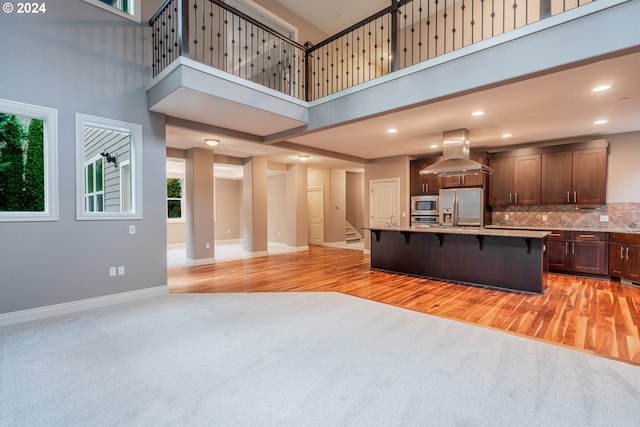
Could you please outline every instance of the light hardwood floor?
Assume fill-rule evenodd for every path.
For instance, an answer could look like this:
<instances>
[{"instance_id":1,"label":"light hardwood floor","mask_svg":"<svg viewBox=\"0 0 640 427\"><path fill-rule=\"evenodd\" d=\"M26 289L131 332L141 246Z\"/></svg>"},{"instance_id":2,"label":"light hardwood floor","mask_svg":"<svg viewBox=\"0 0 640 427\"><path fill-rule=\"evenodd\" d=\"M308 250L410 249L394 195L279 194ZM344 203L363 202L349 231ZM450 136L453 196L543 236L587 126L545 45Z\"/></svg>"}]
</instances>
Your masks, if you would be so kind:
<instances>
[{"instance_id":1,"label":"light hardwood floor","mask_svg":"<svg viewBox=\"0 0 640 427\"><path fill-rule=\"evenodd\" d=\"M201 266L170 269L168 275L171 292L308 292L333 291L434 315L465 322L576 349L597 355L640 366L640 288L613 281L564 275L549 274L549 290L543 295L536 295L503 291L371 270L369 266L369 257L360 251L327 247L311 246L309 251L305 251L222 262Z\"/></svg>"}]
</instances>

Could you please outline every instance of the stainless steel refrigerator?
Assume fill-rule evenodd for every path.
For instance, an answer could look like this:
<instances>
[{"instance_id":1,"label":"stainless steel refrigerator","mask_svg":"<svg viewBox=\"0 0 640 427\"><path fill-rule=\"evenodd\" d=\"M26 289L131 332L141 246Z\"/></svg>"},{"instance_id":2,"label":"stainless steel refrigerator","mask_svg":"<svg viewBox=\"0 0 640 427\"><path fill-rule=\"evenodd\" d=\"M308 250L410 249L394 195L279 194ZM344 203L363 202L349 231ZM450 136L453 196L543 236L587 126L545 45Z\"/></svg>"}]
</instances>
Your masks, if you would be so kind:
<instances>
[{"instance_id":1,"label":"stainless steel refrigerator","mask_svg":"<svg viewBox=\"0 0 640 427\"><path fill-rule=\"evenodd\" d=\"M475 226L480 227L484 226L484 215L485 209L484 190L480 188L458 188L456 189L441 189L439 193L439 205L440 225L447 226Z\"/></svg>"}]
</instances>

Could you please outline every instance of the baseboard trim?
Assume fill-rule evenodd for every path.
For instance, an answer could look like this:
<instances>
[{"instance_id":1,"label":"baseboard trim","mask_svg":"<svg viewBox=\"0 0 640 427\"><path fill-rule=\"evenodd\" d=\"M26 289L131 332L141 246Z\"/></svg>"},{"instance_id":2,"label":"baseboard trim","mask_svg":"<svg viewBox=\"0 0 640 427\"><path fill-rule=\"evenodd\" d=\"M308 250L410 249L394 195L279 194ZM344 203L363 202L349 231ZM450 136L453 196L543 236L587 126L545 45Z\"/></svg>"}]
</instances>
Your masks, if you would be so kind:
<instances>
[{"instance_id":1,"label":"baseboard trim","mask_svg":"<svg viewBox=\"0 0 640 427\"><path fill-rule=\"evenodd\" d=\"M344 241L330 242L326 242L322 245L325 246L332 247L343 246L347 244L346 240Z\"/></svg>"},{"instance_id":2,"label":"baseboard trim","mask_svg":"<svg viewBox=\"0 0 640 427\"><path fill-rule=\"evenodd\" d=\"M30 309L0 314L0 326L4 326L14 324L82 311L94 309L140 299L169 294L169 289L167 285L155 287L92 298Z\"/></svg>"},{"instance_id":3,"label":"baseboard trim","mask_svg":"<svg viewBox=\"0 0 640 427\"><path fill-rule=\"evenodd\" d=\"M212 264L216 262L216 258L208 258L194 259L186 258L185 264L188 266L197 266L209 264Z\"/></svg>"},{"instance_id":4,"label":"baseboard trim","mask_svg":"<svg viewBox=\"0 0 640 427\"><path fill-rule=\"evenodd\" d=\"M307 245L303 246L296 247L290 246L286 246L286 249L290 251L305 251L309 250L309 246Z\"/></svg>"}]
</instances>

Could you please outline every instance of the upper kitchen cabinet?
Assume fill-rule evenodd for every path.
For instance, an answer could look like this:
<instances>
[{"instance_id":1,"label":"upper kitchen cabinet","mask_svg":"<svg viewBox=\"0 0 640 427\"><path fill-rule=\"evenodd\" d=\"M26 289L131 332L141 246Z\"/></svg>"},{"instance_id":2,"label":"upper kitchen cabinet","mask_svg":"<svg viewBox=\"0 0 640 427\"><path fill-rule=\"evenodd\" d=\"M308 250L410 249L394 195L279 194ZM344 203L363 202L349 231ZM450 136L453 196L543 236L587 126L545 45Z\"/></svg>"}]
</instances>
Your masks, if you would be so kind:
<instances>
[{"instance_id":1,"label":"upper kitchen cabinet","mask_svg":"<svg viewBox=\"0 0 640 427\"><path fill-rule=\"evenodd\" d=\"M432 158L428 159L422 159L412 160L410 163L410 178L411 196L430 195L439 195L440 183L441 179L434 175L428 175L422 176L419 172L426 167L442 159L440 158Z\"/></svg>"},{"instance_id":2,"label":"upper kitchen cabinet","mask_svg":"<svg viewBox=\"0 0 640 427\"><path fill-rule=\"evenodd\" d=\"M495 206L515 204L520 205L535 205L540 204L541 172L541 156L537 154L523 156L507 157L500 156L490 160L490 166L493 170L493 174L489 177L489 201L490 205Z\"/></svg>"},{"instance_id":3,"label":"upper kitchen cabinet","mask_svg":"<svg viewBox=\"0 0 640 427\"><path fill-rule=\"evenodd\" d=\"M542 154L542 204L606 204L607 149L606 141L604 146L593 148L546 153ZM596 145L602 145L599 141Z\"/></svg>"},{"instance_id":4,"label":"upper kitchen cabinet","mask_svg":"<svg viewBox=\"0 0 640 427\"><path fill-rule=\"evenodd\" d=\"M477 173L479 174L458 175L442 177L441 182L441 188L477 187L481 187L485 188L487 185L487 175L483 173ZM479 157L472 156L472 160L482 164L486 165L488 162L485 156L477 156Z\"/></svg>"}]
</instances>

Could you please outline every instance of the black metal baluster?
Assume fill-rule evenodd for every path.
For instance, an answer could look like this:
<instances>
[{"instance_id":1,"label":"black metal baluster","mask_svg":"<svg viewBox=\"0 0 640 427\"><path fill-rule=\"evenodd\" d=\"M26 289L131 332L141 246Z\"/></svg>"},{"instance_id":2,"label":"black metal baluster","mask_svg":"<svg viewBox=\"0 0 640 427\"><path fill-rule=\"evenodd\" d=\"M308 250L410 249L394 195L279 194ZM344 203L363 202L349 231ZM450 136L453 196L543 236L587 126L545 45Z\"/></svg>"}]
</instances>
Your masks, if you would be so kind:
<instances>
[{"instance_id":1,"label":"black metal baluster","mask_svg":"<svg viewBox=\"0 0 640 427\"><path fill-rule=\"evenodd\" d=\"M419 15L418 36L418 61L422 63L422 13L423 9L422 4L422 0L420 0L419 7Z\"/></svg>"},{"instance_id":2,"label":"black metal baluster","mask_svg":"<svg viewBox=\"0 0 640 427\"><path fill-rule=\"evenodd\" d=\"M465 0L462 0L461 9L461 47L464 47L465 45L464 31L466 26L465 19L465 8L466 10Z\"/></svg>"},{"instance_id":3,"label":"black metal baluster","mask_svg":"<svg viewBox=\"0 0 640 427\"><path fill-rule=\"evenodd\" d=\"M495 34L495 0L491 0L491 36L492 38Z\"/></svg>"},{"instance_id":4,"label":"black metal baluster","mask_svg":"<svg viewBox=\"0 0 640 427\"><path fill-rule=\"evenodd\" d=\"M447 53L447 42L446 44L447 38L447 33L448 35L447 28L447 20L448 16L447 11L447 0L444 0L443 21L443 54Z\"/></svg>"},{"instance_id":5,"label":"black metal baluster","mask_svg":"<svg viewBox=\"0 0 640 427\"><path fill-rule=\"evenodd\" d=\"M452 51L456 50L456 9L455 0L452 6L453 13L452 16Z\"/></svg>"}]
</instances>

